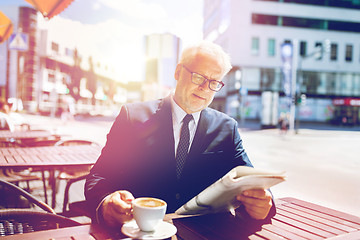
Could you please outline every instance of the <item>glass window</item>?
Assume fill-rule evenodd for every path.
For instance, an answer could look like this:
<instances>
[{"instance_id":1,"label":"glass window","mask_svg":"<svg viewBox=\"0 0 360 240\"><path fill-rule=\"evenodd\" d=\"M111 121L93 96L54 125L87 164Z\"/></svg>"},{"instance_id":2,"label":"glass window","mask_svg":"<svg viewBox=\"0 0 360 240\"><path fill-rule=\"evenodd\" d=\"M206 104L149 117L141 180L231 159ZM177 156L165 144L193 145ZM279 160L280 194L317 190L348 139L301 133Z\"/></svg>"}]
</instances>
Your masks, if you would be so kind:
<instances>
[{"instance_id":1,"label":"glass window","mask_svg":"<svg viewBox=\"0 0 360 240\"><path fill-rule=\"evenodd\" d=\"M351 62L352 60L353 46L349 44L346 45L345 56L345 61L347 62Z\"/></svg>"},{"instance_id":2,"label":"glass window","mask_svg":"<svg viewBox=\"0 0 360 240\"><path fill-rule=\"evenodd\" d=\"M51 49L56 52L58 53L59 49L59 45L57 43L53 42L51 44Z\"/></svg>"},{"instance_id":3,"label":"glass window","mask_svg":"<svg viewBox=\"0 0 360 240\"><path fill-rule=\"evenodd\" d=\"M342 77L340 78L341 84L340 82L341 90L341 95L351 96L349 95L351 95L353 91L352 92L353 86L353 77L351 73L345 73L340 75Z\"/></svg>"},{"instance_id":4,"label":"glass window","mask_svg":"<svg viewBox=\"0 0 360 240\"><path fill-rule=\"evenodd\" d=\"M305 28L320 29L324 29L325 23L325 21L324 20L312 19L303 18L289 17L283 17L283 26L298 27Z\"/></svg>"},{"instance_id":5,"label":"glass window","mask_svg":"<svg viewBox=\"0 0 360 240\"><path fill-rule=\"evenodd\" d=\"M268 39L268 56L275 56L276 49L275 48L276 44L274 43L276 43L275 39L271 38L272 39Z\"/></svg>"},{"instance_id":6,"label":"glass window","mask_svg":"<svg viewBox=\"0 0 360 240\"><path fill-rule=\"evenodd\" d=\"M262 91L264 91L275 90L273 89L277 86L274 86L275 74L275 70L273 69L263 69L263 68L259 71L261 71L261 78L260 87Z\"/></svg>"},{"instance_id":7,"label":"glass window","mask_svg":"<svg viewBox=\"0 0 360 240\"><path fill-rule=\"evenodd\" d=\"M326 93L329 94L335 94L336 92L336 73L328 73L326 85Z\"/></svg>"},{"instance_id":8,"label":"glass window","mask_svg":"<svg viewBox=\"0 0 360 240\"><path fill-rule=\"evenodd\" d=\"M360 74L355 74L354 77L354 84L353 88L354 90L353 94L356 95L360 95Z\"/></svg>"},{"instance_id":9,"label":"glass window","mask_svg":"<svg viewBox=\"0 0 360 240\"><path fill-rule=\"evenodd\" d=\"M305 4L318 5L322 5L324 4L324 0L284 0L284 2L291 3Z\"/></svg>"},{"instance_id":10,"label":"glass window","mask_svg":"<svg viewBox=\"0 0 360 240\"><path fill-rule=\"evenodd\" d=\"M328 30L340 31L351 32L360 32L360 23L356 22L352 22L338 21L328 21Z\"/></svg>"},{"instance_id":11,"label":"glass window","mask_svg":"<svg viewBox=\"0 0 360 240\"><path fill-rule=\"evenodd\" d=\"M300 41L300 56L305 57L306 57L307 53L307 42L305 41Z\"/></svg>"},{"instance_id":12,"label":"glass window","mask_svg":"<svg viewBox=\"0 0 360 240\"><path fill-rule=\"evenodd\" d=\"M73 51L71 49L67 48L65 50L65 55L71 57L73 57Z\"/></svg>"},{"instance_id":13,"label":"glass window","mask_svg":"<svg viewBox=\"0 0 360 240\"><path fill-rule=\"evenodd\" d=\"M306 93L311 94L316 94L317 92L317 88L320 83L320 76L318 72L310 72L307 71L303 72L303 86L305 86L306 92Z\"/></svg>"},{"instance_id":14,"label":"glass window","mask_svg":"<svg viewBox=\"0 0 360 240\"><path fill-rule=\"evenodd\" d=\"M349 8L360 9L360 1L358 0L328 0L327 5L335 7Z\"/></svg>"},{"instance_id":15,"label":"glass window","mask_svg":"<svg viewBox=\"0 0 360 240\"><path fill-rule=\"evenodd\" d=\"M257 37L252 37L251 46L251 54L254 55L259 55L259 38Z\"/></svg>"},{"instance_id":16,"label":"glass window","mask_svg":"<svg viewBox=\"0 0 360 240\"><path fill-rule=\"evenodd\" d=\"M262 14L252 14L252 23L254 24L275 25L280 26L297 27L301 28L320 29L330 30L334 31L353 32L360 32L360 22L350 22L340 21L324 20L308 18L301 18L285 16L268 15Z\"/></svg>"},{"instance_id":17,"label":"glass window","mask_svg":"<svg viewBox=\"0 0 360 240\"><path fill-rule=\"evenodd\" d=\"M278 23L278 16L271 15L257 14L252 14L252 23L258 24L273 25L277 25Z\"/></svg>"},{"instance_id":18,"label":"glass window","mask_svg":"<svg viewBox=\"0 0 360 240\"><path fill-rule=\"evenodd\" d=\"M334 61L337 60L338 50L338 45L334 43L331 44L330 53L330 60Z\"/></svg>"},{"instance_id":19,"label":"glass window","mask_svg":"<svg viewBox=\"0 0 360 240\"><path fill-rule=\"evenodd\" d=\"M51 73L49 73L48 76L48 82L50 82L54 83L55 81L55 75Z\"/></svg>"}]
</instances>

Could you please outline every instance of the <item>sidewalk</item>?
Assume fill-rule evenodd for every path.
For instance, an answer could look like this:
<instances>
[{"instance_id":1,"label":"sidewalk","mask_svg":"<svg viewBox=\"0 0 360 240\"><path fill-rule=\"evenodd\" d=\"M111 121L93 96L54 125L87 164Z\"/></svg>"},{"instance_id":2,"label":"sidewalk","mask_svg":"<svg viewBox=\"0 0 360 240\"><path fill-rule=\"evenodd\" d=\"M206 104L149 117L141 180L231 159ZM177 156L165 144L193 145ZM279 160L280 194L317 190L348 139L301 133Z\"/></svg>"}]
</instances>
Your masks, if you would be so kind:
<instances>
[{"instance_id":1,"label":"sidewalk","mask_svg":"<svg viewBox=\"0 0 360 240\"><path fill-rule=\"evenodd\" d=\"M325 206L355 215L360 216L359 204L360 200L360 182L359 178L360 164L360 150L359 146L360 138L360 127L348 127L311 123L301 123L298 133L290 131L285 135L280 135L279 129L261 129L260 123L247 120L243 126L239 126L240 134L243 140L243 144L249 156L255 167L260 168L287 171L287 181L271 188L275 198L286 197L293 197ZM24 115L29 124L37 128L48 129L64 135L67 138L73 138L88 139L102 144L106 143L106 136L112 125L114 118L104 117L78 118L70 122L63 122L59 119L35 115ZM71 192L70 200L83 200L83 183L79 183ZM60 202L64 191L60 189L58 195Z\"/></svg>"},{"instance_id":2,"label":"sidewalk","mask_svg":"<svg viewBox=\"0 0 360 240\"><path fill-rule=\"evenodd\" d=\"M325 130L336 131L360 131L360 125L356 126L348 126L334 125L326 123L316 122L305 122L301 121L299 124L299 129L297 130L301 131L301 129ZM258 130L264 130L261 128L261 124L259 120L245 120L244 123L239 122L239 128L245 131Z\"/></svg>"}]
</instances>

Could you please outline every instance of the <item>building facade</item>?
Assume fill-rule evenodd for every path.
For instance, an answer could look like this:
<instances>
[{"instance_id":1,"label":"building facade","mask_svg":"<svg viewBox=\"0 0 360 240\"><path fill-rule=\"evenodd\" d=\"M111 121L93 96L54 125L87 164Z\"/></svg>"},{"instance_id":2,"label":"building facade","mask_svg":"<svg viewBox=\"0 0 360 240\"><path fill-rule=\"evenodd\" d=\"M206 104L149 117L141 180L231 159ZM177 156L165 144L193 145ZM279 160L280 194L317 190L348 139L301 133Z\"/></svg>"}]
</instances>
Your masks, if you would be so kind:
<instances>
[{"instance_id":1,"label":"building facade","mask_svg":"<svg viewBox=\"0 0 360 240\"><path fill-rule=\"evenodd\" d=\"M0 45L0 76L1 98L6 99L12 98L21 100L23 104L25 111L56 115L70 104L75 104L76 113L86 113L99 110L105 106L116 105L120 105L126 102L137 101L141 100L141 90L134 91L133 86L131 91L127 91L127 84L120 81L115 75L111 68L104 63L98 61L90 56L84 56L73 46L69 46L60 42L49 34L48 30L38 29L37 18L38 18L37 11L29 7L8 6L4 11L10 18L14 25L14 34L24 34L27 38L27 46L26 50L13 49L11 39ZM76 77L78 83L74 84Z\"/></svg>"},{"instance_id":2,"label":"building facade","mask_svg":"<svg viewBox=\"0 0 360 240\"><path fill-rule=\"evenodd\" d=\"M179 53L181 48L181 41L178 37L174 35L169 33L163 34L152 34L145 36L145 74L143 88L143 101L157 99L165 96L169 94L176 85L176 82L174 78L174 74L179 57Z\"/></svg>"},{"instance_id":3,"label":"building facade","mask_svg":"<svg viewBox=\"0 0 360 240\"><path fill-rule=\"evenodd\" d=\"M360 82L360 1L356 0L245 0L204 0L204 38L211 40L221 45L230 54L234 68L228 76L226 90L222 95L217 96L214 102L216 108L220 108L231 116L246 119L257 119L264 125L276 125L280 112L289 112L292 104L297 102L295 118L301 121L330 122L337 124L360 124L359 116ZM284 88L284 64L281 51L283 44L290 44L293 50L292 75L294 93L292 103L289 99Z\"/></svg>"}]
</instances>

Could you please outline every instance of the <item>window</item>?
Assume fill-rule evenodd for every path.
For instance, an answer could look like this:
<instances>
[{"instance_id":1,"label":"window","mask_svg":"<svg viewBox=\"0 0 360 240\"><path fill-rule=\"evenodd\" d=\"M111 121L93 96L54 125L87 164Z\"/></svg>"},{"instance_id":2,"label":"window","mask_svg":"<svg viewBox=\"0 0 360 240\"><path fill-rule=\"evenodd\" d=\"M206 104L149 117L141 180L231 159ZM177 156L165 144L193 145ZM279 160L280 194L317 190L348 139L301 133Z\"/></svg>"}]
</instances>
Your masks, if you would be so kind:
<instances>
[{"instance_id":1,"label":"window","mask_svg":"<svg viewBox=\"0 0 360 240\"><path fill-rule=\"evenodd\" d=\"M71 49L67 48L65 50L65 55L71 57L73 57L73 51Z\"/></svg>"},{"instance_id":2,"label":"window","mask_svg":"<svg viewBox=\"0 0 360 240\"><path fill-rule=\"evenodd\" d=\"M259 38L257 37L253 37L251 43L251 54L254 55L259 55Z\"/></svg>"},{"instance_id":3,"label":"window","mask_svg":"<svg viewBox=\"0 0 360 240\"><path fill-rule=\"evenodd\" d=\"M360 32L360 23L358 22L354 22L336 21L330 21L329 19L328 24L328 30L338 31L351 32Z\"/></svg>"},{"instance_id":4,"label":"window","mask_svg":"<svg viewBox=\"0 0 360 240\"><path fill-rule=\"evenodd\" d=\"M331 44L330 53L330 60L334 61L338 59L337 58L338 52L337 54L338 49L338 45L334 43Z\"/></svg>"},{"instance_id":5,"label":"window","mask_svg":"<svg viewBox=\"0 0 360 240\"><path fill-rule=\"evenodd\" d=\"M275 50L276 52L275 45L275 39L268 39L268 56L275 56Z\"/></svg>"},{"instance_id":6,"label":"window","mask_svg":"<svg viewBox=\"0 0 360 240\"><path fill-rule=\"evenodd\" d=\"M324 29L325 27L325 21L324 20L312 19L303 18L289 17L285 17L284 15L282 24L283 26L296 27L304 28L319 29Z\"/></svg>"},{"instance_id":7,"label":"window","mask_svg":"<svg viewBox=\"0 0 360 240\"><path fill-rule=\"evenodd\" d=\"M48 82L56 83L55 82L55 75L51 73L49 73L48 76Z\"/></svg>"},{"instance_id":8,"label":"window","mask_svg":"<svg viewBox=\"0 0 360 240\"><path fill-rule=\"evenodd\" d=\"M257 24L273 25L277 25L278 23L278 16L272 15L256 14L252 14L252 23Z\"/></svg>"},{"instance_id":9,"label":"window","mask_svg":"<svg viewBox=\"0 0 360 240\"><path fill-rule=\"evenodd\" d=\"M316 29L323 29L332 31L353 32L360 32L360 22L339 21L329 20L323 20L311 18L303 18L287 16L268 15L264 14L252 14L252 23L255 24L280 26L293 27L303 28Z\"/></svg>"},{"instance_id":10,"label":"window","mask_svg":"<svg viewBox=\"0 0 360 240\"><path fill-rule=\"evenodd\" d=\"M349 44L347 45L346 45L345 60L347 62L351 62L352 60L352 58L353 46Z\"/></svg>"},{"instance_id":11,"label":"window","mask_svg":"<svg viewBox=\"0 0 360 240\"><path fill-rule=\"evenodd\" d=\"M51 48L54 52L58 53L59 51L59 45L57 43L53 42L51 44Z\"/></svg>"},{"instance_id":12,"label":"window","mask_svg":"<svg viewBox=\"0 0 360 240\"><path fill-rule=\"evenodd\" d=\"M306 57L307 53L307 42L305 41L301 41L300 44L300 52L299 52L301 57Z\"/></svg>"}]
</instances>

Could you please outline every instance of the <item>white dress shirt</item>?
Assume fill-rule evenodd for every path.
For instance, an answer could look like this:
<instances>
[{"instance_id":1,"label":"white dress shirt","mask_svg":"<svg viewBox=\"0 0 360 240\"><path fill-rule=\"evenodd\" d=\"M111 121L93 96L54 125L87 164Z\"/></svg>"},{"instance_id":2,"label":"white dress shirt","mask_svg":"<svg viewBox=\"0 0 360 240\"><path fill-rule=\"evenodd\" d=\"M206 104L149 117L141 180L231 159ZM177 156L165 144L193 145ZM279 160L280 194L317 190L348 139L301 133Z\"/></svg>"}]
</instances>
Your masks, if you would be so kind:
<instances>
[{"instance_id":1,"label":"white dress shirt","mask_svg":"<svg viewBox=\"0 0 360 240\"><path fill-rule=\"evenodd\" d=\"M175 156L176 154L177 149L180 139L181 128L183 123L183 119L186 115L187 113L177 105L173 98L173 96L171 96L172 113L173 129L175 144ZM193 141L197 127L199 120L201 111L192 114L193 118L189 123L189 131L190 135L189 150L191 147L191 145Z\"/></svg>"}]
</instances>

